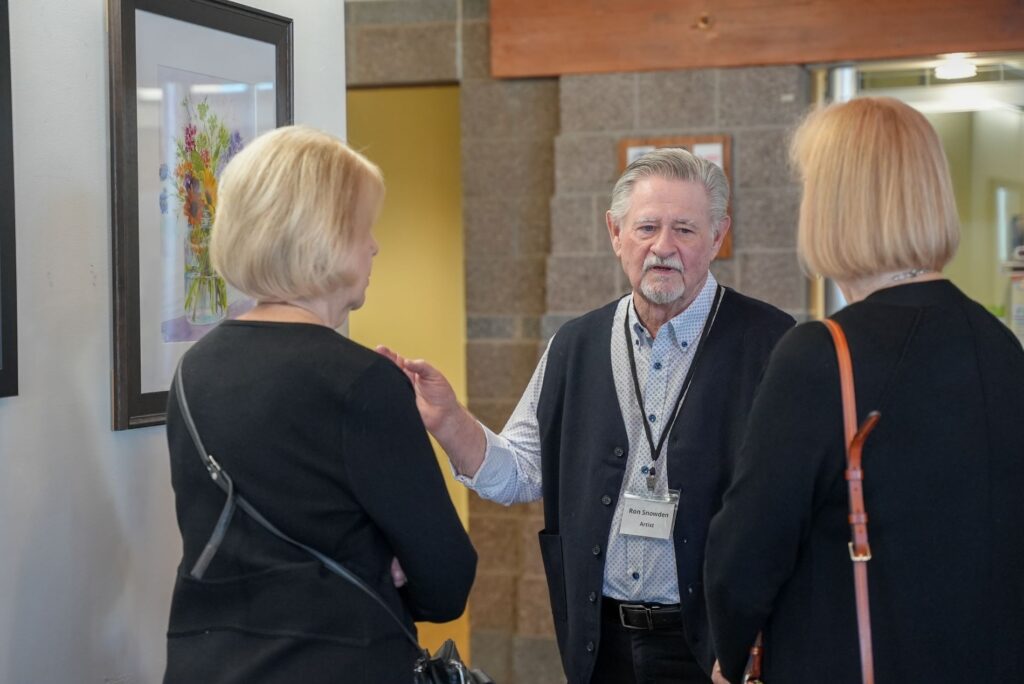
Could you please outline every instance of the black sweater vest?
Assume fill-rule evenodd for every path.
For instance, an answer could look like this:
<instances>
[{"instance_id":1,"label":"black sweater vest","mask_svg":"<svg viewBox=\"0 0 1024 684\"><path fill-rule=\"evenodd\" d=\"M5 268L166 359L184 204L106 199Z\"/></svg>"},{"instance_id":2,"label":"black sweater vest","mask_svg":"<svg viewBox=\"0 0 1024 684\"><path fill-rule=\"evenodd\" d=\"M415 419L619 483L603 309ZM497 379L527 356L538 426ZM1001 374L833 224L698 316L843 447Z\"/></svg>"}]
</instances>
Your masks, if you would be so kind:
<instances>
[{"instance_id":1,"label":"black sweater vest","mask_svg":"<svg viewBox=\"0 0 1024 684\"><path fill-rule=\"evenodd\" d=\"M561 656L569 684L587 684L592 672L600 637L600 605L604 574L604 554L630 448L612 374L610 349L613 320L618 301L564 324L551 343L537 413L541 442L545 528L539 536ZM755 390L774 344L795 323L790 316L768 305L726 289L718 315L694 369L691 390L666 444L669 486L682 492L673 534L684 623L689 646L708 672L714 659L708 632L702 585L704 546L710 519L718 509L729 477Z\"/></svg>"}]
</instances>

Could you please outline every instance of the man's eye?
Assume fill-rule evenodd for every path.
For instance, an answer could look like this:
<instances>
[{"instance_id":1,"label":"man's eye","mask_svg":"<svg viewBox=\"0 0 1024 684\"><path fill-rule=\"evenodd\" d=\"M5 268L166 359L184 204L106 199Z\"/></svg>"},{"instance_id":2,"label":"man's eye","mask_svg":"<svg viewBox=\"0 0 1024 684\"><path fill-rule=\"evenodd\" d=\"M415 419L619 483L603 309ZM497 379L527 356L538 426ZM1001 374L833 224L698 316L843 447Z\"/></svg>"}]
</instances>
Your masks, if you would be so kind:
<instances>
[{"instance_id":1,"label":"man's eye","mask_svg":"<svg viewBox=\"0 0 1024 684\"><path fill-rule=\"evenodd\" d=\"M656 232L656 227L652 225L641 225L638 229L639 232L646 234L650 234Z\"/></svg>"},{"instance_id":2,"label":"man's eye","mask_svg":"<svg viewBox=\"0 0 1024 684\"><path fill-rule=\"evenodd\" d=\"M694 229L690 226L676 226L674 230L678 234L683 235L687 235L693 233Z\"/></svg>"}]
</instances>

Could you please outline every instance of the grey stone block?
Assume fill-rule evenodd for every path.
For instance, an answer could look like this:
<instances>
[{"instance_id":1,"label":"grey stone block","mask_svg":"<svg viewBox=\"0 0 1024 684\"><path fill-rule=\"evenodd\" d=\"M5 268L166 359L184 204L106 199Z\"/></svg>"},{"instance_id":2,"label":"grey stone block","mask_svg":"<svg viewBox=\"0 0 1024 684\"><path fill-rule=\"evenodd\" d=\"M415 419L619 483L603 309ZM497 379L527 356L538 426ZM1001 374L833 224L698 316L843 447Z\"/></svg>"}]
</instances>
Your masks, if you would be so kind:
<instances>
[{"instance_id":1,"label":"grey stone block","mask_svg":"<svg viewBox=\"0 0 1024 684\"><path fill-rule=\"evenodd\" d=\"M479 341L467 342L467 393L476 400L484 399L495 400L518 401L530 379L537 364L536 344L531 341L505 341L501 342Z\"/></svg>"},{"instance_id":2,"label":"grey stone block","mask_svg":"<svg viewBox=\"0 0 1024 684\"><path fill-rule=\"evenodd\" d=\"M464 197L515 195L535 195L549 198L552 193L552 143L550 138L532 138L496 140L464 138L462 142L462 176Z\"/></svg>"},{"instance_id":3,"label":"grey stone block","mask_svg":"<svg viewBox=\"0 0 1024 684\"><path fill-rule=\"evenodd\" d=\"M462 135L471 138L483 137L552 136L556 133L558 116L558 88L556 79L535 79L503 80L476 79L466 81L460 89Z\"/></svg>"},{"instance_id":4,"label":"grey stone block","mask_svg":"<svg viewBox=\"0 0 1024 684\"><path fill-rule=\"evenodd\" d=\"M591 254L598 251L598 227L604 229L603 215L599 225L594 196L589 194L583 195L557 195L551 199L551 250L553 254Z\"/></svg>"},{"instance_id":5,"label":"grey stone block","mask_svg":"<svg viewBox=\"0 0 1024 684\"><path fill-rule=\"evenodd\" d=\"M795 251L765 252L743 253L739 255L743 293L767 302L785 310L807 310L808 283L799 266Z\"/></svg>"},{"instance_id":6,"label":"grey stone block","mask_svg":"<svg viewBox=\"0 0 1024 684\"><path fill-rule=\"evenodd\" d=\"M550 230L548 221L532 223L525 223L518 226L517 235L517 255L522 256L545 256L550 250Z\"/></svg>"},{"instance_id":7,"label":"grey stone block","mask_svg":"<svg viewBox=\"0 0 1024 684\"><path fill-rule=\"evenodd\" d=\"M614 299L617 294L616 272L621 270L618 260L612 255L604 256L553 256L548 259L547 285L547 311L554 313L582 313L603 305Z\"/></svg>"},{"instance_id":8,"label":"grey stone block","mask_svg":"<svg viewBox=\"0 0 1024 684\"><path fill-rule=\"evenodd\" d=\"M477 256L518 255L523 256L547 254L549 216L545 208L547 201L543 194L508 196L468 196L463 198L463 219L465 238L466 255L471 258Z\"/></svg>"},{"instance_id":9,"label":"grey stone block","mask_svg":"<svg viewBox=\"0 0 1024 684\"><path fill-rule=\"evenodd\" d=\"M802 66L779 66L726 69L719 70L719 112L718 123L722 126L775 125L792 125L805 113L810 103L810 91L808 73Z\"/></svg>"},{"instance_id":10,"label":"grey stone block","mask_svg":"<svg viewBox=\"0 0 1024 684\"><path fill-rule=\"evenodd\" d=\"M517 586L516 624L517 638L528 637L538 639L554 639L555 633L547 582L543 572L539 574L520 574ZM528 673L516 673L520 681L538 682L534 677L527 677ZM545 674L541 671L536 674Z\"/></svg>"},{"instance_id":11,"label":"grey stone block","mask_svg":"<svg viewBox=\"0 0 1024 684\"><path fill-rule=\"evenodd\" d=\"M617 136L609 135L599 135L563 134L555 138L555 188L557 194L567 194L579 192L609 193L620 174L618 167Z\"/></svg>"},{"instance_id":12,"label":"grey stone block","mask_svg":"<svg viewBox=\"0 0 1024 684\"><path fill-rule=\"evenodd\" d=\"M720 285L742 291L739 281L738 274L738 269L735 258L727 260L716 259L711 265L710 270Z\"/></svg>"},{"instance_id":13,"label":"grey stone block","mask_svg":"<svg viewBox=\"0 0 1024 684\"><path fill-rule=\"evenodd\" d=\"M463 4L463 18L466 20L485 19L489 19L489 0L462 0Z\"/></svg>"},{"instance_id":14,"label":"grey stone block","mask_svg":"<svg viewBox=\"0 0 1024 684\"><path fill-rule=\"evenodd\" d=\"M471 624L480 628L514 632L516 623L517 583L516 578L512 573L495 571L477 572L469 600L469 616Z\"/></svg>"},{"instance_id":15,"label":"grey stone block","mask_svg":"<svg viewBox=\"0 0 1024 684\"><path fill-rule=\"evenodd\" d=\"M403 24L429 22L454 22L457 18L457 0L345 0L345 17L346 25L387 24Z\"/></svg>"},{"instance_id":16,"label":"grey stone block","mask_svg":"<svg viewBox=\"0 0 1024 684\"><path fill-rule=\"evenodd\" d=\"M624 130L636 128L636 75L631 73L593 75L564 76L559 80L560 92L561 132Z\"/></svg>"},{"instance_id":17,"label":"grey stone block","mask_svg":"<svg viewBox=\"0 0 1024 684\"><path fill-rule=\"evenodd\" d=\"M512 677L512 662L513 640L511 633L503 631L479 629L473 628L470 637L472 653L472 665L482 669L495 681L504 684L514 684Z\"/></svg>"},{"instance_id":18,"label":"grey stone block","mask_svg":"<svg viewBox=\"0 0 1024 684\"><path fill-rule=\"evenodd\" d=\"M347 76L349 86L393 84L428 83L457 80L455 48L456 35L454 22L433 24L384 25L369 25L357 26L350 32L345 32L353 47L348 53Z\"/></svg>"},{"instance_id":19,"label":"grey stone block","mask_svg":"<svg viewBox=\"0 0 1024 684\"><path fill-rule=\"evenodd\" d=\"M715 90L716 86L715 69L696 69L642 73L638 77L638 128L679 129L705 128L715 125Z\"/></svg>"},{"instance_id":20,"label":"grey stone block","mask_svg":"<svg viewBox=\"0 0 1024 684\"><path fill-rule=\"evenodd\" d=\"M525 316L520 319L519 334L521 338L537 340L540 336L541 328L540 317L536 316Z\"/></svg>"},{"instance_id":21,"label":"grey stone block","mask_svg":"<svg viewBox=\"0 0 1024 684\"><path fill-rule=\"evenodd\" d=\"M519 397L502 400L476 399L470 393L468 407L472 414L482 423L495 432L501 431L516 407ZM470 518L475 520L479 508L485 508L489 511L501 511L508 515L515 515L515 507L509 508L481 499L474 495L470 495Z\"/></svg>"},{"instance_id":22,"label":"grey stone block","mask_svg":"<svg viewBox=\"0 0 1024 684\"><path fill-rule=\"evenodd\" d=\"M472 340L495 339L512 339L516 337L519 329L519 318L514 316L491 316L473 315L467 317L467 339Z\"/></svg>"},{"instance_id":23,"label":"grey stone block","mask_svg":"<svg viewBox=\"0 0 1024 684\"><path fill-rule=\"evenodd\" d=\"M544 312L545 272L545 261L543 257L516 258L492 257L480 257L466 260L466 309L468 314L517 314L540 315Z\"/></svg>"},{"instance_id":24,"label":"grey stone block","mask_svg":"<svg viewBox=\"0 0 1024 684\"><path fill-rule=\"evenodd\" d=\"M541 320L541 339L546 343L558 330L563 325L577 316L574 314L545 314Z\"/></svg>"},{"instance_id":25,"label":"grey stone block","mask_svg":"<svg viewBox=\"0 0 1024 684\"><path fill-rule=\"evenodd\" d=\"M479 256L514 255L516 247L516 227L524 221L523 208L514 202L502 198L487 196L467 197L463 197L463 221L466 259L470 260Z\"/></svg>"},{"instance_id":26,"label":"grey stone block","mask_svg":"<svg viewBox=\"0 0 1024 684\"><path fill-rule=\"evenodd\" d=\"M788 160L789 129L780 127L767 129L738 131L733 135L733 157L735 164L734 176L738 194L751 188L766 187L790 187L795 179Z\"/></svg>"},{"instance_id":27,"label":"grey stone block","mask_svg":"<svg viewBox=\"0 0 1024 684\"><path fill-rule=\"evenodd\" d=\"M473 21L463 23L462 30L462 73L463 83L468 79L483 79L490 78L490 59L489 24L485 21Z\"/></svg>"},{"instance_id":28,"label":"grey stone block","mask_svg":"<svg viewBox=\"0 0 1024 684\"><path fill-rule=\"evenodd\" d=\"M534 638L517 636L514 642L513 667L517 682L533 684L564 684L565 676L561 663L556 641L552 638Z\"/></svg>"},{"instance_id":29,"label":"grey stone block","mask_svg":"<svg viewBox=\"0 0 1024 684\"><path fill-rule=\"evenodd\" d=\"M733 232L734 248L741 250L755 248L796 248L796 230L799 216L800 190L794 186L769 189L745 188L733 199Z\"/></svg>"}]
</instances>

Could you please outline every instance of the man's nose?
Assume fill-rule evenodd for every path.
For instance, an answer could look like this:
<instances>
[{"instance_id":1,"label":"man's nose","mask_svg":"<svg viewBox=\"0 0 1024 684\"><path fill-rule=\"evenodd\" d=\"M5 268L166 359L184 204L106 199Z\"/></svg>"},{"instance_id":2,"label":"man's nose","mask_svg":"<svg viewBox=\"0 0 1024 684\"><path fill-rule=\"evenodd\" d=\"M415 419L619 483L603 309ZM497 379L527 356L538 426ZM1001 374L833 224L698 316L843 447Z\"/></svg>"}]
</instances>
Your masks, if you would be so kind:
<instances>
[{"instance_id":1,"label":"man's nose","mask_svg":"<svg viewBox=\"0 0 1024 684\"><path fill-rule=\"evenodd\" d=\"M652 251L656 254L661 257L667 256L675 251L673 230L669 227L659 229L652 247Z\"/></svg>"}]
</instances>

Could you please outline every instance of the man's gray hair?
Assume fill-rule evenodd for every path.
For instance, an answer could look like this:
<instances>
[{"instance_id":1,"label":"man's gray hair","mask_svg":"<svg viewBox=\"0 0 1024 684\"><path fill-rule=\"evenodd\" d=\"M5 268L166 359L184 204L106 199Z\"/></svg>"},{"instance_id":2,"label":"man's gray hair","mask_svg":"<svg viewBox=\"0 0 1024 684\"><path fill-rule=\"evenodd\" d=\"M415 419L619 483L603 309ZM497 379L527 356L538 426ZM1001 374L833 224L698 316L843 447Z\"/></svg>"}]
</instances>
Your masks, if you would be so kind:
<instances>
[{"instance_id":1,"label":"man's gray hair","mask_svg":"<svg viewBox=\"0 0 1024 684\"><path fill-rule=\"evenodd\" d=\"M723 172L716 164L680 148L658 148L636 159L627 167L613 188L610 212L615 225L619 225L629 209L634 186L640 180L650 177L696 182L703 186L708 197L712 227L717 232L726 216L730 192L728 182Z\"/></svg>"}]
</instances>

